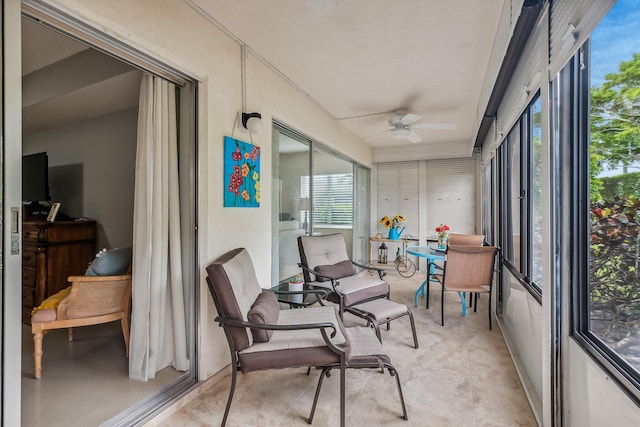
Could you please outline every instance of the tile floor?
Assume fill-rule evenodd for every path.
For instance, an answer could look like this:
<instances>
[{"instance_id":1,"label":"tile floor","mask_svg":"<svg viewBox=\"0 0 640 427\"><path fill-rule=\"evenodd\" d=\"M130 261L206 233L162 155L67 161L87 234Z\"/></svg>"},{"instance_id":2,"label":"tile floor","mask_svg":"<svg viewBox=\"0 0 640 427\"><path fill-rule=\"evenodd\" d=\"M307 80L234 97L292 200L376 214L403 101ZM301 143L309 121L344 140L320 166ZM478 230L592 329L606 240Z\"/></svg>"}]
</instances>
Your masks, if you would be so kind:
<instances>
[{"instance_id":1,"label":"tile floor","mask_svg":"<svg viewBox=\"0 0 640 427\"><path fill-rule=\"evenodd\" d=\"M487 297L481 296L477 313L469 312L465 318L461 318L459 297L454 293L447 293L445 307L445 327L440 326L440 291L432 285L432 307L427 311L424 306L424 298L420 299L420 307L413 308L414 292L424 278L422 271L407 280L390 271L387 278L392 288L391 299L408 305L414 313L420 348L413 349L409 320L405 317L394 321L390 331L382 330L383 342L399 373L409 416L408 422L400 418L402 414L394 379L387 374L383 375L374 370L351 370L347 372L347 426L538 426L529 405L496 322L492 330L488 330ZM277 426L306 425L319 373L314 370L308 377L304 368L240 374L228 422L228 426ZM154 419L147 426L169 427L178 426L216 426L220 424L230 386L230 377L228 368L187 399ZM335 426L339 424L339 373L324 381L313 426ZM345 325L364 324L361 320L346 314Z\"/></svg>"}]
</instances>

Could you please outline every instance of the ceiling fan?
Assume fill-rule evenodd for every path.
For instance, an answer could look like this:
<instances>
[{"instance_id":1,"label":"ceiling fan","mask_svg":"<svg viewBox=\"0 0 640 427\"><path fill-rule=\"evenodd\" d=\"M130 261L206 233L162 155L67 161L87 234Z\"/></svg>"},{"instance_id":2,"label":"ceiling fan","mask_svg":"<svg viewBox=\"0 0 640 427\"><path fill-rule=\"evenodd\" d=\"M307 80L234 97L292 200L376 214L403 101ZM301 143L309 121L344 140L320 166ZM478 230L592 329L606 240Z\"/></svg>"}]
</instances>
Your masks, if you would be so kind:
<instances>
[{"instance_id":1,"label":"ceiling fan","mask_svg":"<svg viewBox=\"0 0 640 427\"><path fill-rule=\"evenodd\" d=\"M385 130L374 135L366 140L368 142L389 132L394 139L406 139L413 143L417 143L423 140L413 129L448 130L454 130L458 127L454 124L446 123L419 123L422 117L418 115L409 113L407 109L397 109L388 120L388 125L385 125Z\"/></svg>"}]
</instances>

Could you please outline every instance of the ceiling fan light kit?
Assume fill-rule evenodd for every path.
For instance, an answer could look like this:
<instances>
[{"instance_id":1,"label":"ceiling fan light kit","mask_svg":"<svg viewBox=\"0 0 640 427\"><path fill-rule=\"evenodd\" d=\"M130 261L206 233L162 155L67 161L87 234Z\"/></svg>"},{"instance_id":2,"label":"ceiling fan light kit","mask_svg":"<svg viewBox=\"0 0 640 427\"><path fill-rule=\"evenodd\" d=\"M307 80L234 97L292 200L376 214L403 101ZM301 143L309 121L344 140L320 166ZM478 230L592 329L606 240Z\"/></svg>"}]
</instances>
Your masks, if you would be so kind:
<instances>
[{"instance_id":1,"label":"ceiling fan light kit","mask_svg":"<svg viewBox=\"0 0 640 427\"><path fill-rule=\"evenodd\" d=\"M396 127L392 129L391 128L391 133L394 139L403 139L407 138L410 134L411 133L410 129L409 129L405 127Z\"/></svg>"},{"instance_id":2,"label":"ceiling fan light kit","mask_svg":"<svg viewBox=\"0 0 640 427\"><path fill-rule=\"evenodd\" d=\"M417 143L422 141L421 136L412 129L449 130L455 130L457 125L448 123L419 123L422 117L415 114L409 113L407 109L402 108L393 111L393 115L388 118L388 125L384 126L387 130L378 133L367 139L366 142L373 140L386 134L397 140L401 140L405 139L412 143Z\"/></svg>"}]
</instances>

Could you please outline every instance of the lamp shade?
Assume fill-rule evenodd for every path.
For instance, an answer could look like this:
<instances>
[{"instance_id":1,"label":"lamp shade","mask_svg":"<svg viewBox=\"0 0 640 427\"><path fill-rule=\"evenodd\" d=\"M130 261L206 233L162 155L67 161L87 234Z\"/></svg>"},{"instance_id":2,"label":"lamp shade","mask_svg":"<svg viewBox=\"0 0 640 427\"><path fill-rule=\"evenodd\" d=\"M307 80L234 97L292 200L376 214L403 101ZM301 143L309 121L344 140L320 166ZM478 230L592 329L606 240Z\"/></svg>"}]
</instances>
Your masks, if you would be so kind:
<instances>
[{"instance_id":1,"label":"lamp shade","mask_svg":"<svg viewBox=\"0 0 640 427\"><path fill-rule=\"evenodd\" d=\"M242 112L242 124L250 133L255 134L260 133L263 129L263 125L261 121L261 114L256 112L250 113L246 113Z\"/></svg>"},{"instance_id":2,"label":"lamp shade","mask_svg":"<svg viewBox=\"0 0 640 427\"><path fill-rule=\"evenodd\" d=\"M405 127L397 127L391 130L392 137L396 139L401 139L406 138L408 137L410 133L410 129L409 129Z\"/></svg>"},{"instance_id":3,"label":"lamp shade","mask_svg":"<svg viewBox=\"0 0 640 427\"><path fill-rule=\"evenodd\" d=\"M298 210L305 211L311 210L310 209L310 198L304 197L302 199L301 197L298 203Z\"/></svg>"}]
</instances>

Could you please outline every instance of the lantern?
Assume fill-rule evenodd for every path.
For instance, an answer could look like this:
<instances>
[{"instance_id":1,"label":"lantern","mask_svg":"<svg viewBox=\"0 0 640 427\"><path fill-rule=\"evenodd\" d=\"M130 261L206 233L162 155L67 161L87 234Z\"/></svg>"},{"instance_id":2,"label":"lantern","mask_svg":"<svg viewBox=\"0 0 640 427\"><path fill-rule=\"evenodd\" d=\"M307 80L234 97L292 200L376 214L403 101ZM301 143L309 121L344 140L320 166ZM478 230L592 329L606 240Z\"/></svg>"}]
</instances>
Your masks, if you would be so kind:
<instances>
[{"instance_id":1,"label":"lantern","mask_svg":"<svg viewBox=\"0 0 640 427\"><path fill-rule=\"evenodd\" d=\"M379 259L379 263L383 264L387 264L388 260L388 249L384 242L383 242L378 251Z\"/></svg>"}]
</instances>

